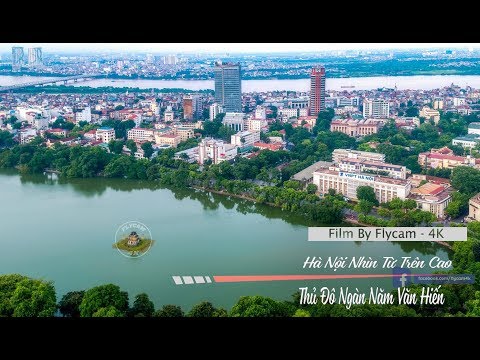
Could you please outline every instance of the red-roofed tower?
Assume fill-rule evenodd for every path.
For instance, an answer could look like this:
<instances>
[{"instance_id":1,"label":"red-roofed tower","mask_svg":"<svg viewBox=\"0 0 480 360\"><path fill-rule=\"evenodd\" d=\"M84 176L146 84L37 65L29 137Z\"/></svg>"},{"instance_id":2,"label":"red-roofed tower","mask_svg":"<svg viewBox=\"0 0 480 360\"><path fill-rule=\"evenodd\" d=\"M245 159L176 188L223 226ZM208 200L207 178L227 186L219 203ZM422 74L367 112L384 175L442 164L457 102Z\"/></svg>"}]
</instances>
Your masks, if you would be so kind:
<instances>
[{"instance_id":1,"label":"red-roofed tower","mask_svg":"<svg viewBox=\"0 0 480 360\"><path fill-rule=\"evenodd\" d=\"M318 113L325 110L325 69L322 65L312 68L310 78L311 82L310 95L310 115L317 117Z\"/></svg>"}]
</instances>

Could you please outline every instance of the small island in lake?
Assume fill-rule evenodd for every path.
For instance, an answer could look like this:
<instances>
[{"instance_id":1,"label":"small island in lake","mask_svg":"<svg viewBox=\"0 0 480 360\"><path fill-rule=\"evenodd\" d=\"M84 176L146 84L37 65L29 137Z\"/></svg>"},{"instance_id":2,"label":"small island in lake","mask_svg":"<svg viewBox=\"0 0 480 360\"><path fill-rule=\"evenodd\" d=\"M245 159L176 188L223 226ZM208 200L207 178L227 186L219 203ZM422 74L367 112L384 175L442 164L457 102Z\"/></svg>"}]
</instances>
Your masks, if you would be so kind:
<instances>
[{"instance_id":1,"label":"small island in lake","mask_svg":"<svg viewBox=\"0 0 480 360\"><path fill-rule=\"evenodd\" d=\"M144 252L148 250L153 244L154 240L146 238L142 238L133 230L129 235L121 239L114 244L117 249L130 252L131 255L139 255Z\"/></svg>"}]
</instances>

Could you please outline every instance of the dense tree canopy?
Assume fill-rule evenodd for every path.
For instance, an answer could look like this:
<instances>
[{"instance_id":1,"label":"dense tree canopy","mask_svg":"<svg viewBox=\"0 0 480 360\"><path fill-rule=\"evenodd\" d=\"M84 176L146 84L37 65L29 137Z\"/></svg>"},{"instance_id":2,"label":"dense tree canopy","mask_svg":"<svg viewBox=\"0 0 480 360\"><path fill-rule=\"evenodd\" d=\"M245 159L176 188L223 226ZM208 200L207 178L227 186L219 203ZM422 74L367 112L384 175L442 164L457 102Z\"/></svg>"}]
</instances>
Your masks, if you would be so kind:
<instances>
[{"instance_id":1,"label":"dense tree canopy","mask_svg":"<svg viewBox=\"0 0 480 360\"><path fill-rule=\"evenodd\" d=\"M147 159L149 159L152 155L154 151L153 146L152 148L152 143L147 141L141 145L141 147L144 152L144 157Z\"/></svg>"},{"instance_id":2,"label":"dense tree canopy","mask_svg":"<svg viewBox=\"0 0 480 360\"><path fill-rule=\"evenodd\" d=\"M121 121L119 120L105 120L102 122L102 126L106 127L110 127L114 129L115 131L115 137L118 139L126 139L128 130L129 130L135 127L135 122L132 120Z\"/></svg>"},{"instance_id":3,"label":"dense tree canopy","mask_svg":"<svg viewBox=\"0 0 480 360\"><path fill-rule=\"evenodd\" d=\"M109 284L95 287L86 291L80 305L80 313L82 317L91 317L100 310L102 314L125 314L128 309L128 293L121 291L117 285Z\"/></svg>"},{"instance_id":4,"label":"dense tree canopy","mask_svg":"<svg viewBox=\"0 0 480 360\"><path fill-rule=\"evenodd\" d=\"M239 300L233 307L231 311L230 316L235 317L266 317L289 316L288 311L284 304L278 302L270 298L262 296L242 296Z\"/></svg>"},{"instance_id":5,"label":"dense tree canopy","mask_svg":"<svg viewBox=\"0 0 480 360\"><path fill-rule=\"evenodd\" d=\"M184 317L184 313L180 306L172 305L164 305L161 309L157 310L154 315L156 317Z\"/></svg>"},{"instance_id":6,"label":"dense tree canopy","mask_svg":"<svg viewBox=\"0 0 480 360\"><path fill-rule=\"evenodd\" d=\"M0 130L0 149L3 147L10 147L14 145L13 136L10 132Z\"/></svg>"},{"instance_id":7,"label":"dense tree canopy","mask_svg":"<svg viewBox=\"0 0 480 360\"><path fill-rule=\"evenodd\" d=\"M40 280L33 279L16 274L10 275L0 275L0 317L4 316L23 317L49 317L53 316L56 310L56 298L55 289L51 282L47 282Z\"/></svg>"},{"instance_id":8,"label":"dense tree canopy","mask_svg":"<svg viewBox=\"0 0 480 360\"><path fill-rule=\"evenodd\" d=\"M378 205L378 201L376 198L375 192L372 186L359 186L356 191L357 199L360 200L364 200L374 205Z\"/></svg>"},{"instance_id":9,"label":"dense tree canopy","mask_svg":"<svg viewBox=\"0 0 480 360\"><path fill-rule=\"evenodd\" d=\"M58 305L59 310L63 316L68 317L80 317L80 305L84 297L85 291L73 291L69 292L63 296Z\"/></svg>"},{"instance_id":10,"label":"dense tree canopy","mask_svg":"<svg viewBox=\"0 0 480 360\"><path fill-rule=\"evenodd\" d=\"M108 143L109 151L115 154L121 154L125 143L125 141L121 140L113 140L113 139Z\"/></svg>"},{"instance_id":11,"label":"dense tree canopy","mask_svg":"<svg viewBox=\"0 0 480 360\"><path fill-rule=\"evenodd\" d=\"M72 122L66 121L64 117L59 116L52 124L52 128L58 128L67 130L71 130L74 128L75 124Z\"/></svg>"},{"instance_id":12,"label":"dense tree canopy","mask_svg":"<svg viewBox=\"0 0 480 360\"><path fill-rule=\"evenodd\" d=\"M472 196L479 192L480 192L480 170L473 168L464 166L460 166L453 169L451 177L451 183L454 188L458 190L462 193L467 195Z\"/></svg>"},{"instance_id":13,"label":"dense tree canopy","mask_svg":"<svg viewBox=\"0 0 480 360\"><path fill-rule=\"evenodd\" d=\"M138 294L135 298L134 303L130 311L130 315L136 317L152 317L155 311L153 302L150 300L148 295L144 293L140 293L142 294Z\"/></svg>"},{"instance_id":14,"label":"dense tree canopy","mask_svg":"<svg viewBox=\"0 0 480 360\"><path fill-rule=\"evenodd\" d=\"M330 124L335 114L333 108L330 108L325 111L322 111L318 113L316 124L317 131L325 131L330 129Z\"/></svg>"},{"instance_id":15,"label":"dense tree canopy","mask_svg":"<svg viewBox=\"0 0 480 360\"><path fill-rule=\"evenodd\" d=\"M193 306L188 315L190 317L213 317L215 313L216 309L212 304L212 303L204 301L194 306Z\"/></svg>"}]
</instances>

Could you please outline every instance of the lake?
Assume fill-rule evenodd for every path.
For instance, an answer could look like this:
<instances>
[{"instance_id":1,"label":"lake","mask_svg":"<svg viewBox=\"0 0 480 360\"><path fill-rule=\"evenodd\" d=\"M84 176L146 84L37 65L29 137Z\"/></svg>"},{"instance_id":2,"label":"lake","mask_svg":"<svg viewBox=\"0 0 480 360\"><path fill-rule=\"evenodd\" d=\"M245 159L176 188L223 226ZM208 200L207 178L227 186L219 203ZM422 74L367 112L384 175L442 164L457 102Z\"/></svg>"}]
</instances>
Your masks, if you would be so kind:
<instances>
[{"instance_id":1,"label":"lake","mask_svg":"<svg viewBox=\"0 0 480 360\"><path fill-rule=\"evenodd\" d=\"M470 86L476 88L480 88L480 76L476 75L469 75L397 76L364 77L352 78L328 78L327 72L326 86L326 90L368 90L385 87L393 89L396 85L399 90L412 89L418 89L429 90L450 85L453 83L462 87ZM136 87L145 89L154 88L182 88L195 91L205 89L214 89L214 84L213 80L138 80L108 79L97 79L89 81L68 84L76 86L105 87L103 86L122 87ZM242 80L242 92L262 92L278 90L309 91L309 79L297 79L291 80L285 79L283 80ZM0 86L11 85L52 78L26 76L0 76ZM353 88L342 88L342 86L356 86Z\"/></svg>"},{"instance_id":2,"label":"lake","mask_svg":"<svg viewBox=\"0 0 480 360\"><path fill-rule=\"evenodd\" d=\"M172 275L271 275L332 273L332 270L302 270L303 263L308 256L368 256L379 259L383 256L418 256L422 259L430 258L434 253L447 260L448 253L437 244L407 242L403 243L307 242L307 224L301 219L279 209L201 191L165 189L152 182L132 181L117 179L87 179L59 180L53 175L20 175L14 170L0 170L2 235L0 239L0 274L17 273L53 281L59 298L68 291L87 289L100 284L114 283L129 292L131 301L137 293L147 292L157 308L165 304L176 304L187 310L204 299L229 310L242 295L263 295L286 300L301 286L331 286L350 285L365 289L373 283L367 279L351 280L293 281L262 283L221 283L186 285L174 285ZM117 228L126 221L139 221L148 226L156 243L150 251L140 258L125 258L112 246ZM374 284L392 290L392 279L379 279ZM387 273L382 268L367 272Z\"/></svg>"}]
</instances>

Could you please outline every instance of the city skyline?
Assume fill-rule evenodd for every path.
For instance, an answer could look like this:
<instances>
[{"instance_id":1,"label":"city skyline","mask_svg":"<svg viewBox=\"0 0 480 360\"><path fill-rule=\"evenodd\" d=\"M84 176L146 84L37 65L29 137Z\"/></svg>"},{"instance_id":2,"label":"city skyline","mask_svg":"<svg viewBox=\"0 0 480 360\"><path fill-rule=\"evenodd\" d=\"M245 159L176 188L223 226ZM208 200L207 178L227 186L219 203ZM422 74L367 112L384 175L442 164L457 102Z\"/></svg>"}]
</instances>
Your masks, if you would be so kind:
<instances>
[{"instance_id":1,"label":"city skyline","mask_svg":"<svg viewBox=\"0 0 480 360\"><path fill-rule=\"evenodd\" d=\"M136 52L159 53L183 53L187 54L196 53L202 53L206 54L217 53L305 53L328 51L337 51L360 50L358 51L425 49L431 48L472 49L476 49L480 48L480 43L0 43L0 52L11 52L11 47L42 47L45 52L86 53L97 53L114 52L125 53Z\"/></svg>"}]
</instances>

